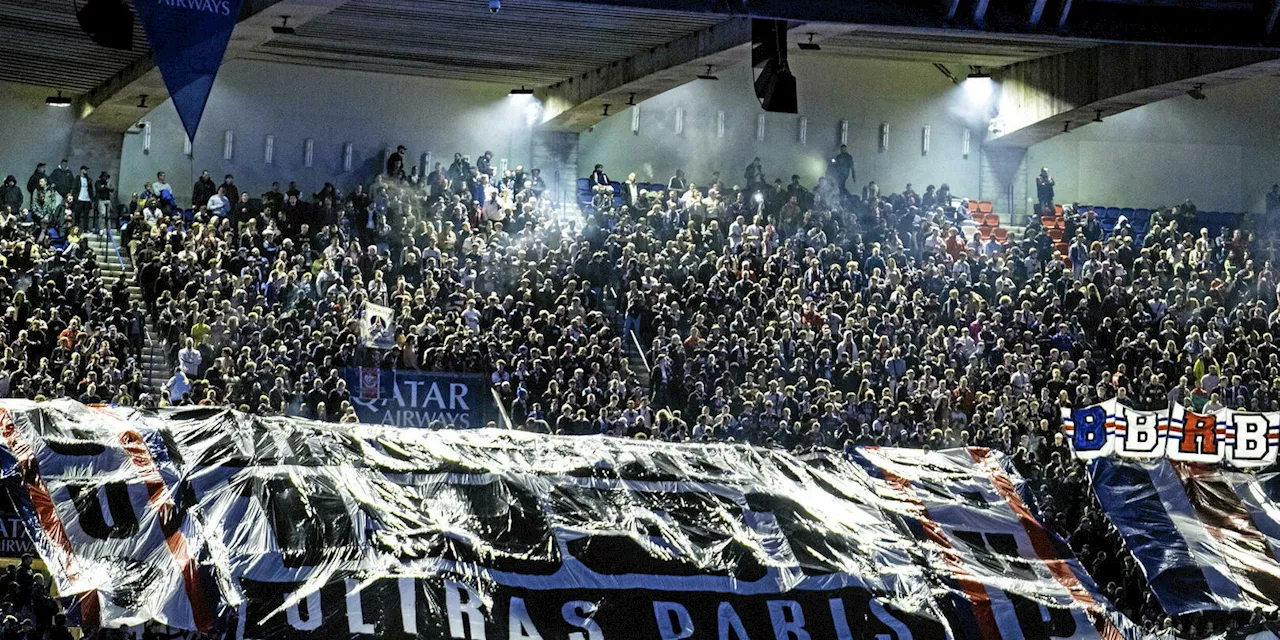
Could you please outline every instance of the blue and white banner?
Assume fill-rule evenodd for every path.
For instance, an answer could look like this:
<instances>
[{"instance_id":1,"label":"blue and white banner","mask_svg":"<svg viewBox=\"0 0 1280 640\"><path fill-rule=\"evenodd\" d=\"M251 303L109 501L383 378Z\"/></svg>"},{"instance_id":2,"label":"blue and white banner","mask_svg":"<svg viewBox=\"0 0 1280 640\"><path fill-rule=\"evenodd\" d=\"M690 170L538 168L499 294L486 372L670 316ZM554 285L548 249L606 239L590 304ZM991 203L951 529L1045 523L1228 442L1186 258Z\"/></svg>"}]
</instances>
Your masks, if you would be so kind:
<instances>
[{"instance_id":1,"label":"blue and white banner","mask_svg":"<svg viewBox=\"0 0 1280 640\"><path fill-rule=\"evenodd\" d=\"M1280 600L1280 475L1243 473L1208 465L1160 459L1139 461L1102 457L1088 462L1092 486L1101 506L1144 571L1153 593L1169 616L1198 611L1274 609Z\"/></svg>"},{"instance_id":2,"label":"blue and white banner","mask_svg":"<svg viewBox=\"0 0 1280 640\"><path fill-rule=\"evenodd\" d=\"M1156 411L1142 411L1123 405L1113 399L1092 406L1061 410L1063 426L1076 457L1087 460L1110 456L1134 459L1166 458L1186 462L1223 463L1240 468L1259 468L1274 464L1280 451L1280 412L1247 412L1224 409L1195 411L1180 404Z\"/></svg>"},{"instance_id":3,"label":"blue and white banner","mask_svg":"<svg viewBox=\"0 0 1280 640\"><path fill-rule=\"evenodd\" d=\"M194 141L196 132L231 35L238 21L242 0L133 0L147 35L152 55L160 72L189 139Z\"/></svg>"},{"instance_id":4,"label":"blue and white banner","mask_svg":"<svg viewBox=\"0 0 1280 640\"><path fill-rule=\"evenodd\" d=\"M1067 545L1040 523L1026 485L1001 454L980 448L934 451L864 447L855 452L852 458L881 483L875 492L882 500L881 507L902 517L936 575L944 577L957 638L1068 638L1120 640L1138 632L1131 622L1115 613Z\"/></svg>"},{"instance_id":5,"label":"blue and white banner","mask_svg":"<svg viewBox=\"0 0 1280 640\"><path fill-rule=\"evenodd\" d=\"M490 422L501 425L501 417L486 376L482 374L435 372L349 367L345 372L353 406L361 423L378 424L403 427L467 429L484 427Z\"/></svg>"},{"instance_id":6,"label":"blue and white banner","mask_svg":"<svg viewBox=\"0 0 1280 640\"><path fill-rule=\"evenodd\" d=\"M0 478L62 595L73 599L87 630L156 623L227 640L1022 640L1058 638L1137 640L1132 626L1108 607L1064 545L1043 529L1022 493L1025 484L997 453L976 449L935 452L868 448L851 459L831 451L806 457L738 444L693 444L604 437L551 436L512 430L430 430L335 424L198 407L153 411L7 399L0 402Z\"/></svg>"}]
</instances>

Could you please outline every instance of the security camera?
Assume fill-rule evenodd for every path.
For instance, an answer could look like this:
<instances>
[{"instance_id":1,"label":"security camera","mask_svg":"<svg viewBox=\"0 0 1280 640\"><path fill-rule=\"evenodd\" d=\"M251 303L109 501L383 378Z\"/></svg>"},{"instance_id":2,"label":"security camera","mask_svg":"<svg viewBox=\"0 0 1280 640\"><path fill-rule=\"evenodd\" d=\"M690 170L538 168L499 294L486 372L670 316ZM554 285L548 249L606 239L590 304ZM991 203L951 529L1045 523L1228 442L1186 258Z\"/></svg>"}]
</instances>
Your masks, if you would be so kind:
<instances>
[{"instance_id":1,"label":"security camera","mask_svg":"<svg viewBox=\"0 0 1280 640\"><path fill-rule=\"evenodd\" d=\"M494 14L498 13L501 9L501 0L489 0L489 9L490 13Z\"/></svg>"}]
</instances>

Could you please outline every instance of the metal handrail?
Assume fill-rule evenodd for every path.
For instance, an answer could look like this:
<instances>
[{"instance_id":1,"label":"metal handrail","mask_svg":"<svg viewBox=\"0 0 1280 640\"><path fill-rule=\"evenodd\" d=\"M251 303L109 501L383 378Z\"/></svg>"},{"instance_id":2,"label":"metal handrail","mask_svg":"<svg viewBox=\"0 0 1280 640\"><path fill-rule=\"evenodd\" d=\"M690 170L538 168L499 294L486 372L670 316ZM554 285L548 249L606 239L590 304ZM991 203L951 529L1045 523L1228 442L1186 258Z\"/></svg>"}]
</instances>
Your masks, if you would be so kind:
<instances>
[{"instance_id":1,"label":"metal handrail","mask_svg":"<svg viewBox=\"0 0 1280 640\"><path fill-rule=\"evenodd\" d=\"M643 346L640 342L635 331L629 331L630 336L638 351L642 363L647 371L652 372L652 368L647 360Z\"/></svg>"},{"instance_id":2,"label":"metal handrail","mask_svg":"<svg viewBox=\"0 0 1280 640\"><path fill-rule=\"evenodd\" d=\"M492 387L489 387L495 403L499 410L502 419L505 424L507 429L515 429L513 422L508 414L501 397L497 390Z\"/></svg>"}]
</instances>

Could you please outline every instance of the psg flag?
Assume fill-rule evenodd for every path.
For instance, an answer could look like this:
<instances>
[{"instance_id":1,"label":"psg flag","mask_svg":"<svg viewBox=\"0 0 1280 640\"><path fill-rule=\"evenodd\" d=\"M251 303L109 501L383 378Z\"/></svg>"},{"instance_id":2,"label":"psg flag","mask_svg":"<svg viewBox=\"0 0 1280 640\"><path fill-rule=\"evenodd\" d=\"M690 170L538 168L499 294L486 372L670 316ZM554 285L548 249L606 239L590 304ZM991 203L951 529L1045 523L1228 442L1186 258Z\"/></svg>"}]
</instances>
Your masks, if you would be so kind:
<instances>
[{"instance_id":1,"label":"psg flag","mask_svg":"<svg viewBox=\"0 0 1280 640\"><path fill-rule=\"evenodd\" d=\"M143 23L153 55L189 139L193 140L232 32L238 20L242 0L135 0L135 8Z\"/></svg>"}]
</instances>

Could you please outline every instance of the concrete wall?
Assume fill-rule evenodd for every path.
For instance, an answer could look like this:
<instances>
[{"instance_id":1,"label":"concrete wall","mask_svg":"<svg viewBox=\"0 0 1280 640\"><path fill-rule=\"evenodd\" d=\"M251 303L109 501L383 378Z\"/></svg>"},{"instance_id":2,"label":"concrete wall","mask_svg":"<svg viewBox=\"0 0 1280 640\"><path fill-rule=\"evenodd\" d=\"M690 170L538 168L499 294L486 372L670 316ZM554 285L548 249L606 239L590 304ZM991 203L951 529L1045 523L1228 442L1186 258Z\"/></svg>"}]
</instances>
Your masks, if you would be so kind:
<instances>
[{"instance_id":1,"label":"concrete wall","mask_svg":"<svg viewBox=\"0 0 1280 640\"><path fill-rule=\"evenodd\" d=\"M77 168L85 162L68 154L73 120L72 109L48 107L43 100L54 91L29 85L0 82L0 181L6 175L12 174L18 178L19 185L25 190L26 181L38 162L46 162L50 172L64 156ZM93 167L95 179L98 167Z\"/></svg>"},{"instance_id":2,"label":"concrete wall","mask_svg":"<svg viewBox=\"0 0 1280 640\"><path fill-rule=\"evenodd\" d=\"M531 130L525 109L532 98L508 97L510 87L481 83L400 77L238 60L226 63L219 73L189 158L183 154L185 134L170 100L138 119L152 122L151 152L143 153L143 135L126 135L121 164L121 190L125 198L165 170L181 204L190 198L190 188L201 170L208 169L220 184L223 174L234 173L238 187L256 195L268 189L272 181L296 180L303 192L315 192L328 180L345 189L367 180L384 165L385 151L401 143L409 148L406 169L419 163L420 155L431 152L433 162L449 163L457 150L475 158L488 149L495 153L495 159L508 158L511 166L531 164ZM343 144L353 143L352 170L343 171ZM233 133L233 156L228 162L223 155L224 132ZM304 167L304 147L306 139L314 139L312 167ZM264 163L265 139L274 135L273 163Z\"/></svg>"},{"instance_id":3,"label":"concrete wall","mask_svg":"<svg viewBox=\"0 0 1280 640\"><path fill-rule=\"evenodd\" d=\"M718 169L727 184L741 182L746 165L756 156L761 157L767 177L786 180L797 172L810 187L824 173L827 162L838 149L840 120L849 120L849 150L856 160L858 185L874 179L884 188L899 190L910 181L919 192L928 184L948 183L957 195L976 195L979 183L979 149L986 123L965 113L962 91L928 64L864 60L791 52L791 67L797 77L800 107L799 115L767 114L765 139L757 141L757 115L764 114L753 92L751 70L745 65L716 71L720 81L697 80L640 103L640 133L632 134L632 110L615 104L616 113L580 137L579 176L586 176L595 163L604 163L612 178L620 180L634 170L642 180L665 181L680 167L694 183L705 180ZM889 150L879 151L879 123L890 123ZM962 137L967 123L972 129L971 154L962 158ZM931 126L930 152L922 156L922 128ZM799 141L799 117L808 117L807 144ZM676 109L684 109L684 133L675 134ZM717 112L725 111L725 137L717 136Z\"/></svg>"},{"instance_id":4,"label":"concrete wall","mask_svg":"<svg viewBox=\"0 0 1280 640\"><path fill-rule=\"evenodd\" d=\"M1027 195L1034 197L1034 179L1041 166L1049 167L1057 182L1056 192L1058 201L1115 206L1148 207L1176 204L1190 197L1200 209L1239 212L1263 211L1265 191L1280 178L1280 78L1264 78L1205 90L1209 99L1198 101L1185 96L1159 102L1111 116L1031 147L1027 156Z\"/></svg>"}]
</instances>

